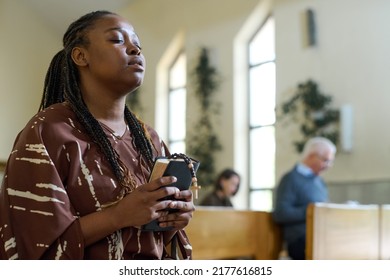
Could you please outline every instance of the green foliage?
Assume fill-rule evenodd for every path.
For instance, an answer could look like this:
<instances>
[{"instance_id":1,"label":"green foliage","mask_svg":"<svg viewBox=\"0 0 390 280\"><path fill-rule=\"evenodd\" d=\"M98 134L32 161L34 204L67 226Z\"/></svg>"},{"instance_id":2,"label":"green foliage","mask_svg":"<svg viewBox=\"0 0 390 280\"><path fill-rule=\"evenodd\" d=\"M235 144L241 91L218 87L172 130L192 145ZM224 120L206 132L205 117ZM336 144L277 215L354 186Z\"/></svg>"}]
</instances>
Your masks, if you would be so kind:
<instances>
[{"instance_id":1,"label":"green foliage","mask_svg":"<svg viewBox=\"0 0 390 280\"><path fill-rule=\"evenodd\" d=\"M219 86L219 81L217 71L210 63L208 50L202 47L197 64L192 74L195 95L199 101L200 109L202 113L197 122L189 133L187 147L189 154L201 162L197 175L198 179L200 185L207 186L211 185L215 178L215 152L219 151L223 148L218 137L214 132L212 117L219 113L219 105L214 100L215 93Z\"/></svg>"},{"instance_id":2,"label":"green foliage","mask_svg":"<svg viewBox=\"0 0 390 280\"><path fill-rule=\"evenodd\" d=\"M293 117L289 120L300 123L300 131L303 139L293 142L297 152L301 152L306 141L310 138L317 136L326 137L334 143L337 144L339 137L338 125L339 119L339 110L333 109L330 106L332 101L332 97L324 94L320 91L318 85L310 79L305 83L299 83L295 94L290 99L281 104L282 113L282 117L291 116Z\"/></svg>"},{"instance_id":3,"label":"green foliage","mask_svg":"<svg viewBox=\"0 0 390 280\"><path fill-rule=\"evenodd\" d=\"M202 48L201 51L198 64L194 70L193 74L195 78L194 82L196 88L195 93L199 100L202 109L210 109L213 105L213 94L217 89L219 85L217 72L215 68L210 65L209 57L209 53L206 48Z\"/></svg>"}]
</instances>

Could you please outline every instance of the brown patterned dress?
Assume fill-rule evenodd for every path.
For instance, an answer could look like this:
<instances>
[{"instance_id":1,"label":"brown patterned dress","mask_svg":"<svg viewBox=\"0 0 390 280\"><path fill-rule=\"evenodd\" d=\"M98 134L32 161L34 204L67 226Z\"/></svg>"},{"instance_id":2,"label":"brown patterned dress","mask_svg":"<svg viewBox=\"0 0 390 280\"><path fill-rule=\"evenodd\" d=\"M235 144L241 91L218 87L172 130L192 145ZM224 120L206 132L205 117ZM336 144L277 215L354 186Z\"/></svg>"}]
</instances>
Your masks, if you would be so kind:
<instances>
[{"instance_id":1,"label":"brown patterned dress","mask_svg":"<svg viewBox=\"0 0 390 280\"><path fill-rule=\"evenodd\" d=\"M97 146L84 131L74 113L66 103L61 103L52 106L34 116L17 137L8 161L0 193L0 259L161 259L169 257L165 249L175 234L183 258L191 258L191 246L184 231L146 232L134 227L124 228L85 248L78 218L93 212L102 210L102 205L114 201L119 192L118 183L109 165ZM138 185L145 184L151 170L140 161L140 155L133 146L131 133L128 129L122 137L115 136L108 131L106 132L113 146L134 177ZM164 155L164 145L155 131L148 127L155 151L156 156Z\"/></svg>"}]
</instances>

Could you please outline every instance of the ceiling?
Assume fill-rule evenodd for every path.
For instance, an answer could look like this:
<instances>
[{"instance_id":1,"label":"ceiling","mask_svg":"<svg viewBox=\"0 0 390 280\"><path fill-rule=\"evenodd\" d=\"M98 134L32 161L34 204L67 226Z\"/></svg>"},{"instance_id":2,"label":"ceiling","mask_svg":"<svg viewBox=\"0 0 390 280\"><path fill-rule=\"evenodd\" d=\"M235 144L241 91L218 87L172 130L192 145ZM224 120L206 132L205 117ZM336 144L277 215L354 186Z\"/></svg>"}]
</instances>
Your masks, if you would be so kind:
<instances>
[{"instance_id":1,"label":"ceiling","mask_svg":"<svg viewBox=\"0 0 390 280\"><path fill-rule=\"evenodd\" d=\"M109 10L114 12L123 7L128 5L135 0L61 0L18 0L27 6L48 24L58 31L63 33L70 23L86 13L100 9Z\"/></svg>"}]
</instances>

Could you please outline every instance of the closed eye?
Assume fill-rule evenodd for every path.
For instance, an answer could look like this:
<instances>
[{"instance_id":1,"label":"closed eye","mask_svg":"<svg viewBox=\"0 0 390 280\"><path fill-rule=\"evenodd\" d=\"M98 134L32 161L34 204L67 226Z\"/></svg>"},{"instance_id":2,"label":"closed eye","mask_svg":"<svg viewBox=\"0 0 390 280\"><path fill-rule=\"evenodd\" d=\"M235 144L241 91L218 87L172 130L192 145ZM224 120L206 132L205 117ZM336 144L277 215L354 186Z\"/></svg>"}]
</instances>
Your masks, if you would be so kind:
<instances>
[{"instance_id":1,"label":"closed eye","mask_svg":"<svg viewBox=\"0 0 390 280\"><path fill-rule=\"evenodd\" d=\"M120 39L113 39L111 40L110 41L117 44L123 44L124 42L124 40Z\"/></svg>"}]
</instances>

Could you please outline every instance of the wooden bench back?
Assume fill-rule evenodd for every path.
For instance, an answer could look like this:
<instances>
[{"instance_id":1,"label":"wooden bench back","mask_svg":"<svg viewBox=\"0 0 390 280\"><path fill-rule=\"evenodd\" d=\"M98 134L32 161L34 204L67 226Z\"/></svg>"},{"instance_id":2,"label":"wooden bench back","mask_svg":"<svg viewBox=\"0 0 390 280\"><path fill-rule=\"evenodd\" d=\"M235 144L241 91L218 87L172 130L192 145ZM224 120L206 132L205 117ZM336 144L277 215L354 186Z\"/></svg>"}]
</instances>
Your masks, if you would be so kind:
<instances>
[{"instance_id":1,"label":"wooden bench back","mask_svg":"<svg viewBox=\"0 0 390 280\"><path fill-rule=\"evenodd\" d=\"M385 260L390 260L390 205L381 205L380 210L380 259Z\"/></svg>"},{"instance_id":2,"label":"wooden bench back","mask_svg":"<svg viewBox=\"0 0 390 280\"><path fill-rule=\"evenodd\" d=\"M329 259L338 260L342 259L355 260L362 260L379 259L379 236L380 231L379 220L379 205L353 205L325 203L316 203L309 205L307 212L306 259L311 259L324 260Z\"/></svg>"},{"instance_id":3,"label":"wooden bench back","mask_svg":"<svg viewBox=\"0 0 390 280\"><path fill-rule=\"evenodd\" d=\"M278 226L273 223L270 213L258 211L241 211L220 207L202 207L198 206L190 223L186 228L186 232L190 240L193 250L193 258L206 260L209 259L234 259L239 258L262 259L277 259L282 246L281 234Z\"/></svg>"}]
</instances>

